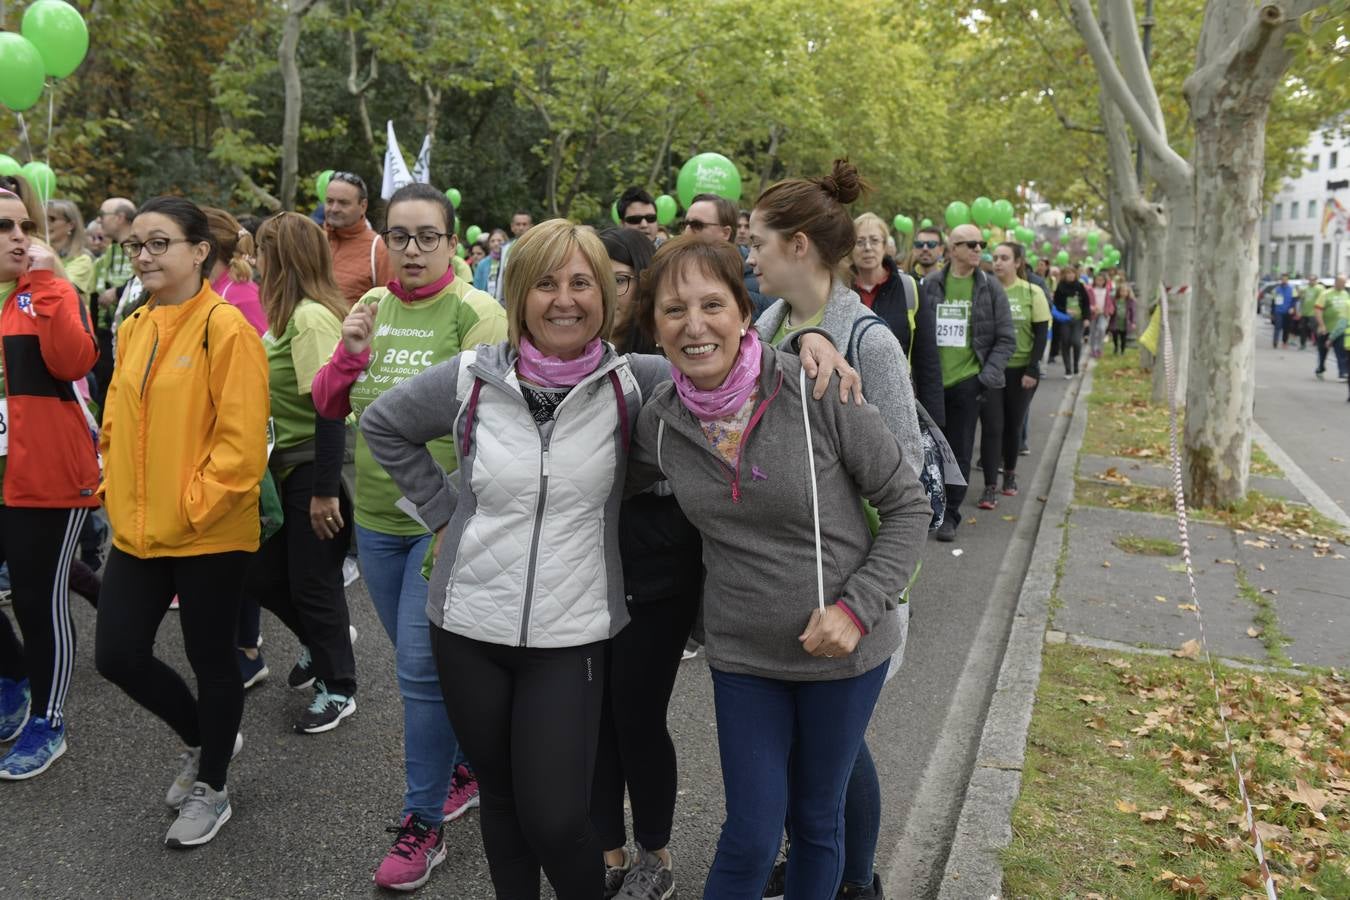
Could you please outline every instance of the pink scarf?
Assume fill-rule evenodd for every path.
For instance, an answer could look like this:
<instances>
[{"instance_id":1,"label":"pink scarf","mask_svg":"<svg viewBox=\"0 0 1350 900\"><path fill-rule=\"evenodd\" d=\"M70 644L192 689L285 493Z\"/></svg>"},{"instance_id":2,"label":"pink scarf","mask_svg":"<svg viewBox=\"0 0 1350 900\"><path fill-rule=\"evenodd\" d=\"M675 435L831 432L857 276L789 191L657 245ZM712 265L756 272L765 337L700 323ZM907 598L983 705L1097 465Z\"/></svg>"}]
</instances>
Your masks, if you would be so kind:
<instances>
[{"instance_id":1,"label":"pink scarf","mask_svg":"<svg viewBox=\"0 0 1350 900\"><path fill-rule=\"evenodd\" d=\"M721 385L711 390L700 390L672 364L672 374L676 389L682 401L694 416L702 421L713 421L733 414L743 406L757 384L761 371L762 359L758 336L752 327L742 338L736 360Z\"/></svg>"},{"instance_id":2,"label":"pink scarf","mask_svg":"<svg viewBox=\"0 0 1350 900\"><path fill-rule=\"evenodd\" d=\"M576 359L564 360L544 354L533 345L528 336L522 335L520 339L519 354L516 364L518 376L533 384L549 388L568 388L576 386L597 368L603 356L604 346L598 337L591 340Z\"/></svg>"},{"instance_id":3,"label":"pink scarf","mask_svg":"<svg viewBox=\"0 0 1350 900\"><path fill-rule=\"evenodd\" d=\"M387 285L388 290L404 302L414 302L434 296L454 281L453 265L451 266L440 279L434 282L418 288L410 289L404 289L398 279L391 280Z\"/></svg>"}]
</instances>

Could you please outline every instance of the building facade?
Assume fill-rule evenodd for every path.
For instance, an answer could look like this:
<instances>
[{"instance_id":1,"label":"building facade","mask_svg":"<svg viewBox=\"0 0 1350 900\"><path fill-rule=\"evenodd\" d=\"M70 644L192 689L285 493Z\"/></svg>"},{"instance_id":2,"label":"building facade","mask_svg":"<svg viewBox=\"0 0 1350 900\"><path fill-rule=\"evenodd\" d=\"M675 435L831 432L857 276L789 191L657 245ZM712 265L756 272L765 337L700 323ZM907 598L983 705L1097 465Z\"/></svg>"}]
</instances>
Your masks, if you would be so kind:
<instances>
[{"instance_id":1,"label":"building facade","mask_svg":"<svg viewBox=\"0 0 1350 900\"><path fill-rule=\"evenodd\" d=\"M1267 207L1260 226L1259 269L1263 275L1286 274L1293 276L1330 278L1339 273L1350 273L1350 220L1346 217L1350 206L1350 135L1342 136L1337 128L1330 127L1314 133L1304 151L1304 171L1286 182Z\"/></svg>"}]
</instances>

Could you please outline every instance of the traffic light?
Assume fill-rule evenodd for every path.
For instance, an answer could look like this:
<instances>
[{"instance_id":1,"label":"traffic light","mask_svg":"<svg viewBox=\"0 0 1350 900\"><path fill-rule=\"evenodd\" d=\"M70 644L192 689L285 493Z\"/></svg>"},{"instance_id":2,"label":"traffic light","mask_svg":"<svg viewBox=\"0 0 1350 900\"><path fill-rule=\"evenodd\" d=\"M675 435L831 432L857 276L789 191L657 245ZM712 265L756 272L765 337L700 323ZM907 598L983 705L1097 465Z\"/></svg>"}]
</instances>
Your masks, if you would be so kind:
<instances>
[{"instance_id":1,"label":"traffic light","mask_svg":"<svg viewBox=\"0 0 1350 900\"><path fill-rule=\"evenodd\" d=\"M1064 218L1064 222L1066 226L1072 224L1073 218L1071 213L1065 213Z\"/></svg>"}]
</instances>

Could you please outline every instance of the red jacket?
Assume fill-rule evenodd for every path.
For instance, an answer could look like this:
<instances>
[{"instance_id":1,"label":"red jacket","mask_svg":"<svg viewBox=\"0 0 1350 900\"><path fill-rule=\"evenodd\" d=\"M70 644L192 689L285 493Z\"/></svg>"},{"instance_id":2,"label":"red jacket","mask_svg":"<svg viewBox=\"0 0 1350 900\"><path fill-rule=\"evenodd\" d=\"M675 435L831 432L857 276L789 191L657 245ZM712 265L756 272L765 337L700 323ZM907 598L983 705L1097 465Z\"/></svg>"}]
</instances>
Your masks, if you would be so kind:
<instances>
[{"instance_id":1,"label":"red jacket","mask_svg":"<svg viewBox=\"0 0 1350 900\"><path fill-rule=\"evenodd\" d=\"M8 457L3 479L4 504L15 507L58 508L98 507L99 469L93 437L71 382L85 377L98 359L99 349L87 311L71 284L48 270L36 270L22 276L0 311L0 348L7 405Z\"/></svg>"}]
</instances>

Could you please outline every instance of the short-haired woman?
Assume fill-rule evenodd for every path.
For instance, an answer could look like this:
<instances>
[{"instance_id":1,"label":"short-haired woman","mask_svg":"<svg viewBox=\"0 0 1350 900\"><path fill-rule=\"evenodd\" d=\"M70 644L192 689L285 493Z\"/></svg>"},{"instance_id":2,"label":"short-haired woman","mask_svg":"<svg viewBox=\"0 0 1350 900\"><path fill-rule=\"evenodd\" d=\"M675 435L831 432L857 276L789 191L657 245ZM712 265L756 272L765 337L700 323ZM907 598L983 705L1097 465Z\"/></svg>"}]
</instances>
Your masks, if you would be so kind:
<instances>
[{"instance_id":1,"label":"short-haired woman","mask_svg":"<svg viewBox=\"0 0 1350 900\"><path fill-rule=\"evenodd\" d=\"M727 813L703 897L718 900L758 897L770 876L787 814L794 839L786 870L787 896L833 898L845 874L845 796L880 689L902 637L897 601L918 561L931 513L916 470L877 407L807 403L798 359L759 343L750 329L752 307L741 278L735 249L682 237L660 248L644 282L643 316L676 370L673 387L659 387L639 416L632 481L663 476L702 537L705 572L703 619L713 686ZM880 513L880 529L873 540L863 508L864 496ZM765 246L752 214L752 239Z\"/></svg>"},{"instance_id":2,"label":"short-haired woman","mask_svg":"<svg viewBox=\"0 0 1350 900\"><path fill-rule=\"evenodd\" d=\"M165 837L169 847L192 847L210 841L232 814L226 783L228 764L243 742L238 733L244 693L235 657L235 636L247 559L259 546L259 487L267 461L268 369L262 342L241 312L212 290L207 277L217 252L205 212L189 200L161 196L142 205L122 246L150 297L124 321L118 334L117 363L105 402L101 442L105 468L101 493L114 535L98 609L96 659L98 671L174 730L188 749L164 801L180 813ZM180 599L179 617L186 653L198 684L196 697L179 674L154 655L156 633L175 593Z\"/></svg>"}]
</instances>

